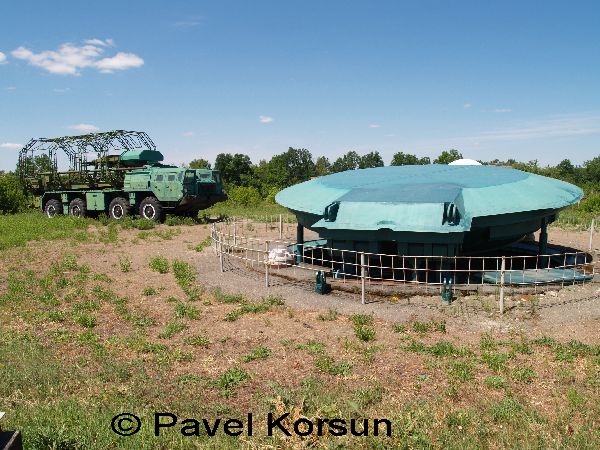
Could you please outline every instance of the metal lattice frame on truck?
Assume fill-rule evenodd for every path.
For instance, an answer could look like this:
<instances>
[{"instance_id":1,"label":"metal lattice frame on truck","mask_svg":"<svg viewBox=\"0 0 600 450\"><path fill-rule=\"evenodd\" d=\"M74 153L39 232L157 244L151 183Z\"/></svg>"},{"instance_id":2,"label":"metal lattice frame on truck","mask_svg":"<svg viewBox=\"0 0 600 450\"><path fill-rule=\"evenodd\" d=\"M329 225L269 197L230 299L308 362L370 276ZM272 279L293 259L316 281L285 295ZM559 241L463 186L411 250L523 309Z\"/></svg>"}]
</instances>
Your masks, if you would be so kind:
<instances>
[{"instance_id":1,"label":"metal lattice frame on truck","mask_svg":"<svg viewBox=\"0 0 600 450\"><path fill-rule=\"evenodd\" d=\"M90 188L110 186L116 188L122 187L124 172L135 167L122 164L120 160L120 155L111 155L110 152L118 152L122 155L125 151L144 150L156 151L155 145L146 132L118 130L113 131L74 136L32 139L21 150L19 156L19 174L24 186L33 193L38 195L48 190L55 189L73 189L86 185ZM61 151L69 158L69 170L62 172L58 171L58 156ZM46 161L46 171L39 171L39 166L35 160L41 156ZM92 154L96 155L95 159L89 160Z\"/></svg>"}]
</instances>

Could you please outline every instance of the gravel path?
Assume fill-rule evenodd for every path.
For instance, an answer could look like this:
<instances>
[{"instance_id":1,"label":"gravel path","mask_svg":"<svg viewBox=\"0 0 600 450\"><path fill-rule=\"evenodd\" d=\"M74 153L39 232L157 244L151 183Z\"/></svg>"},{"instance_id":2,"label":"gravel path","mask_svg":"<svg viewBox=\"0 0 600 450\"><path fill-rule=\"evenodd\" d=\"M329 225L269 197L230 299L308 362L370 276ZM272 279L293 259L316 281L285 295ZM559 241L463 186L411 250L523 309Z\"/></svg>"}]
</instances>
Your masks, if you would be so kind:
<instances>
[{"instance_id":1,"label":"gravel path","mask_svg":"<svg viewBox=\"0 0 600 450\"><path fill-rule=\"evenodd\" d=\"M197 263L199 278L203 284L210 288L221 288L224 292L241 293L250 298L258 298L271 295L281 296L289 307L315 311L326 311L331 308L335 308L338 312L349 315L354 313L373 314L383 319L393 321L402 321L417 316L424 319L434 316L437 312L427 307L418 307L414 305L400 305L377 299L371 299L368 304L362 306L360 295L341 291L334 291L328 295L317 294L314 290L314 283L306 281L292 281L275 276L270 276L270 284L268 289L265 285L264 272L259 272L245 267L233 258L225 258L224 267L226 272L220 273L219 259L211 249L206 249L198 258Z\"/></svg>"},{"instance_id":2,"label":"gravel path","mask_svg":"<svg viewBox=\"0 0 600 450\"><path fill-rule=\"evenodd\" d=\"M324 312L333 307L341 314L348 315L357 313L370 314L387 321L402 322L413 320L446 319L448 332L475 334L485 331L512 333L526 331L535 335L553 334L566 340L575 339L596 343L598 328L600 324L600 284L591 282L583 286L574 286L533 296L516 294L507 298L507 311L504 316L498 315L495 296L483 296L471 295L457 300L453 305L442 307L439 295L417 296L392 302L390 298L370 297L366 305L361 304L360 294L334 290L330 295L320 295L314 292L314 284L300 280L292 281L271 275L269 288L265 286L264 273L247 268L236 258L224 258L224 273L220 272L219 259L210 247L195 258L201 282L209 288L219 288L226 292L243 294L249 298L258 298L270 295L282 296L289 308Z\"/></svg>"}]
</instances>

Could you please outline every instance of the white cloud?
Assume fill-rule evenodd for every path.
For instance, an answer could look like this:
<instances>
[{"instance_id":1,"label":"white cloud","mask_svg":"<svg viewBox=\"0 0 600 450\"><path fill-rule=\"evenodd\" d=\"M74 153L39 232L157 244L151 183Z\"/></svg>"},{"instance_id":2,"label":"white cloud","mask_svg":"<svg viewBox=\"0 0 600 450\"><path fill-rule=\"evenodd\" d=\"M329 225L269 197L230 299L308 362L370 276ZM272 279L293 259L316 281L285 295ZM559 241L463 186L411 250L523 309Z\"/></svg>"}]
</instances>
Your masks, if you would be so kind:
<instances>
[{"instance_id":1,"label":"white cloud","mask_svg":"<svg viewBox=\"0 0 600 450\"><path fill-rule=\"evenodd\" d=\"M458 136L447 136L434 139L416 141L413 146L422 148L443 147L464 149L472 146L483 147L500 143L504 146L509 142L520 142L541 139L551 139L561 137L567 138L581 136L600 135L600 114L589 114L563 115L523 121L513 121L511 125L468 135Z\"/></svg>"},{"instance_id":2,"label":"white cloud","mask_svg":"<svg viewBox=\"0 0 600 450\"><path fill-rule=\"evenodd\" d=\"M481 133L476 137L478 141L494 141L517 140L583 135L596 134L600 134L600 116L594 115L586 115L584 116L562 116L520 123L514 126L496 130Z\"/></svg>"},{"instance_id":3,"label":"white cloud","mask_svg":"<svg viewBox=\"0 0 600 450\"><path fill-rule=\"evenodd\" d=\"M5 63L6 61L6 55L2 52L0 52L0 64Z\"/></svg>"},{"instance_id":4,"label":"white cloud","mask_svg":"<svg viewBox=\"0 0 600 450\"><path fill-rule=\"evenodd\" d=\"M104 73L110 73L116 70L127 70L127 69L140 67L144 64L144 60L138 56L132 53L126 53L120 52L113 57L105 58L100 60L95 63L95 67Z\"/></svg>"},{"instance_id":5,"label":"white cloud","mask_svg":"<svg viewBox=\"0 0 600 450\"><path fill-rule=\"evenodd\" d=\"M94 39L90 39L82 41L86 44L104 46L104 47L109 46L114 46L114 42L113 39L109 39L103 40L95 38Z\"/></svg>"},{"instance_id":6,"label":"white cloud","mask_svg":"<svg viewBox=\"0 0 600 450\"><path fill-rule=\"evenodd\" d=\"M173 23L175 27L183 29L188 28L192 28L198 26L202 23L203 19L203 17L199 16L192 16Z\"/></svg>"},{"instance_id":7,"label":"white cloud","mask_svg":"<svg viewBox=\"0 0 600 450\"><path fill-rule=\"evenodd\" d=\"M269 123L273 122L274 119L273 118L269 116L265 116L261 115L259 118L260 123L266 124Z\"/></svg>"},{"instance_id":8,"label":"white cloud","mask_svg":"<svg viewBox=\"0 0 600 450\"><path fill-rule=\"evenodd\" d=\"M512 109L506 108L497 108L493 111L496 113L507 113L512 112Z\"/></svg>"},{"instance_id":9,"label":"white cloud","mask_svg":"<svg viewBox=\"0 0 600 450\"><path fill-rule=\"evenodd\" d=\"M17 88L14 86L8 86L4 88L6 91L15 91Z\"/></svg>"},{"instance_id":10,"label":"white cloud","mask_svg":"<svg viewBox=\"0 0 600 450\"><path fill-rule=\"evenodd\" d=\"M368 127L371 128L380 128L381 126L380 124L372 123L373 124L369 124Z\"/></svg>"},{"instance_id":11,"label":"white cloud","mask_svg":"<svg viewBox=\"0 0 600 450\"><path fill-rule=\"evenodd\" d=\"M420 139L406 144L418 151L426 151L432 148L455 148L460 149L465 157L469 157L468 153L469 149L486 152L489 159L515 157L508 152L517 149L527 156L522 159L532 159L537 156L541 161L557 157L559 162L565 153L564 146L576 139L587 137L595 139L600 135L600 113L595 112L550 116L527 120L517 120L507 121L507 125L470 134L444 135L429 139ZM583 153L578 150L570 155L582 162ZM469 156L474 159L486 159L483 153L475 153ZM596 156L591 150L587 150L588 154L587 160ZM534 145L537 140L540 144Z\"/></svg>"},{"instance_id":12,"label":"white cloud","mask_svg":"<svg viewBox=\"0 0 600 450\"><path fill-rule=\"evenodd\" d=\"M187 137L191 137L195 135L195 132L191 131L187 131L183 133L182 132L182 136Z\"/></svg>"},{"instance_id":13,"label":"white cloud","mask_svg":"<svg viewBox=\"0 0 600 450\"><path fill-rule=\"evenodd\" d=\"M11 52L13 57L26 61L31 65L42 68L50 73L66 75L80 75L82 69L89 68L96 69L104 73L110 73L116 70L123 70L141 66L145 63L142 58L132 53L119 52L114 56L101 58L105 48L112 45L112 40L108 39L104 41L97 39L91 39L84 45L77 46L70 43L64 43L55 51L47 50L36 54L26 47L19 47Z\"/></svg>"},{"instance_id":14,"label":"white cloud","mask_svg":"<svg viewBox=\"0 0 600 450\"><path fill-rule=\"evenodd\" d=\"M22 144L12 143L1 143L0 146L1 149L16 150L20 150L23 146Z\"/></svg>"},{"instance_id":15,"label":"white cloud","mask_svg":"<svg viewBox=\"0 0 600 450\"><path fill-rule=\"evenodd\" d=\"M78 75L81 68L93 66L95 59L104 51L99 47L90 45L86 45L78 47L68 43L60 45L59 51L44 51L36 54L24 47L20 47L14 50L12 54L15 58L28 61L30 64L44 69L51 73L60 74Z\"/></svg>"},{"instance_id":16,"label":"white cloud","mask_svg":"<svg viewBox=\"0 0 600 450\"><path fill-rule=\"evenodd\" d=\"M464 103L463 106L464 109L468 109L472 107L473 106L472 103Z\"/></svg>"},{"instance_id":17,"label":"white cloud","mask_svg":"<svg viewBox=\"0 0 600 450\"><path fill-rule=\"evenodd\" d=\"M66 127L83 133L89 133L94 132L99 130L100 129L96 126L91 124L80 123L80 124L73 125Z\"/></svg>"}]
</instances>

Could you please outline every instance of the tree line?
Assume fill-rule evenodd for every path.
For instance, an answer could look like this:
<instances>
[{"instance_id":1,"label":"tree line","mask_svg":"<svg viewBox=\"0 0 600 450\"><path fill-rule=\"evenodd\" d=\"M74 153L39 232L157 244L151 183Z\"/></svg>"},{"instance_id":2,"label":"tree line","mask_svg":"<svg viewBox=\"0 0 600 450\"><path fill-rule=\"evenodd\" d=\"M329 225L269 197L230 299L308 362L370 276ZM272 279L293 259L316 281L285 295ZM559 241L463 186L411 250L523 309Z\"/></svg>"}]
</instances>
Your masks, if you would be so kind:
<instances>
[{"instance_id":1,"label":"tree line","mask_svg":"<svg viewBox=\"0 0 600 450\"><path fill-rule=\"evenodd\" d=\"M314 158L309 150L289 147L287 151L274 156L269 160L260 160L257 164L253 163L248 155L238 153L234 154L226 153L218 154L213 165L205 159L194 159L189 164L189 168L211 168L219 170L230 192L233 188L246 188L245 194L257 198L271 199L277 191L287 187L316 177L350 170L380 167L385 165L383 159L377 150L360 155L355 151L350 151L331 162L325 155ZM414 155L399 152L393 155L391 165L430 164L430 157L418 157ZM453 150L445 151L432 163L446 164L462 157L459 151Z\"/></svg>"},{"instance_id":2,"label":"tree line","mask_svg":"<svg viewBox=\"0 0 600 450\"><path fill-rule=\"evenodd\" d=\"M230 193L235 192L237 188L244 188L238 193L255 200L262 199L272 199L276 192L289 186L320 176L351 170L385 166L384 162L379 152L373 151L361 155L355 151L350 151L331 162L326 156L313 157L309 150L289 147L286 152L274 156L269 160L261 160L255 165L248 155L224 153L218 154L213 165L205 159L194 159L188 166L192 168L212 168L220 171ZM579 186L589 193L598 192L600 185L600 155L580 166L574 164L566 158L555 166L540 166L537 160L526 162L520 162L514 159L485 161L478 161L485 165L509 166L520 170L564 180ZM444 150L438 157L432 160L428 156L421 157L414 154L399 152L393 154L390 166L438 164L447 164L464 157L457 149Z\"/></svg>"},{"instance_id":3,"label":"tree line","mask_svg":"<svg viewBox=\"0 0 600 450\"><path fill-rule=\"evenodd\" d=\"M192 160L188 166L192 168L212 168L220 171L230 198L237 203L248 205L258 203L263 200L274 201L274 196L279 190L315 177L351 170L385 166L383 159L377 150L362 154L351 150L331 162L326 156L314 157L308 149L289 147L287 151L273 156L268 160L264 159L254 164L248 155L240 153L219 153L213 164L205 159L200 158ZM588 202L589 207L600 212L600 185L600 156L576 166L568 158L553 166L540 166L537 160L521 162L514 159L485 161L479 161L487 165L509 166L521 170L567 181L583 188L587 196L594 197L594 201ZM0 213L16 212L29 203L15 172L0 172ZM446 164L463 157L457 149L444 150L438 157L432 160L428 156L421 157L414 154L398 152L393 155L390 165L395 166L407 165ZM40 155L32 162L42 171L50 170L50 162L45 155Z\"/></svg>"}]
</instances>

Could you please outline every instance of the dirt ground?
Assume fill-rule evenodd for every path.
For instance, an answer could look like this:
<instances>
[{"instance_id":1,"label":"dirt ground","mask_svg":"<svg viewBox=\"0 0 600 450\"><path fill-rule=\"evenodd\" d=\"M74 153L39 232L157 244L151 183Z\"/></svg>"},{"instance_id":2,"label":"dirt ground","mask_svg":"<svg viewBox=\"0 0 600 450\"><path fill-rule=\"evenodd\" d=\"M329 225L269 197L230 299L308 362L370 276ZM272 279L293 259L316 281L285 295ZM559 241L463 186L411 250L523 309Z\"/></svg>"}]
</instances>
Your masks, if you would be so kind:
<instances>
[{"instance_id":1,"label":"dirt ground","mask_svg":"<svg viewBox=\"0 0 600 450\"><path fill-rule=\"evenodd\" d=\"M533 336L549 335L562 340L578 339L585 343L595 341L600 323L600 285L594 282L533 295L509 291L506 300L507 310L503 316L498 313L497 296L473 294L458 297L451 306L442 306L440 295L418 296L404 298L367 295L367 304L362 306L360 295L336 290L328 295L316 295L310 283L293 282L276 276L270 277L270 287L266 287L263 273L250 270L234 258L225 259L225 273L220 272L219 259L210 246L199 254L193 247L209 236L209 226L192 226L168 227L161 225L155 230L174 230L173 236L166 240L151 233L141 241L139 230L120 230L118 244L82 243L70 249L67 242L56 242L51 245L62 253L72 251L81 263L88 264L94 273L105 273L112 279L111 288L119 295L131 298L134 306L149 312L159 324L164 324L173 307L165 300L170 296L181 296L181 291L172 276L161 275L148 270L149 258L160 255L170 260L177 258L188 262L197 268L199 283L207 289L221 288L224 292L241 293L250 298L258 299L270 295L280 295L291 309L315 316L334 307L342 316L358 313L371 314L387 323L434 319L445 320L450 334L464 340L478 339L479 334L486 331L502 334L512 334L524 331ZM586 232L566 231L552 228L550 232L551 242L581 248L587 245L589 236ZM24 250L31 253L32 260L39 258L47 260L47 243L33 242ZM119 258L127 257L131 263L130 273L121 272ZM141 295L141 290L148 287L156 289L159 295L149 296ZM6 268L0 267L3 274Z\"/></svg>"},{"instance_id":2,"label":"dirt ground","mask_svg":"<svg viewBox=\"0 0 600 450\"><path fill-rule=\"evenodd\" d=\"M441 382L419 385L419 398L433 398L448 381L441 367L432 364L426 355L398 358L400 334L395 326L399 323L409 329L404 342L409 342L413 333L410 323L433 321L444 324L444 334L433 331L426 336L414 335L427 344L443 337L457 345L477 347L485 332L501 342L548 336L563 342L574 340L596 345L600 319L600 285L594 282L535 295L514 293L507 298L508 309L502 317L498 312L495 295L470 295L457 298L451 306L442 306L439 295L409 297L400 299L368 296L368 304L362 305L358 294L336 291L329 295L318 295L307 283L295 283L273 276L269 287L265 286L264 275L247 269L233 259L225 261L224 273L220 271L219 259L209 245L199 253L195 247L210 235L209 225L169 227L161 225L149 231L119 229L118 238L106 243L94 238L81 242L61 241L29 243L25 248L10 249L0 257L0 287L7 286L8 273L27 269L42 274L67 254L75 255L78 265L88 265L91 274L105 275L104 281L91 281L87 289L100 286L128 299L128 308L151 320L151 325L145 326L145 337L155 343L168 343L172 352L190 352L192 359L175 363L169 369L172 377L197 375L203 379L214 379L227 368L235 367L250 350L266 344L274 351L267 365L254 360L245 364L255 376L234 400L237 408L250 408L259 393L267 389L264 379L293 388L315 371L312 359L300 346L316 341L323 345L327 354L352 361L352 373L343 381L355 390L376 380L419 380L426 371ZM197 270L197 285L203 288L202 297L193 302L188 301L172 272L160 274L149 269L150 259L157 256L186 261ZM250 301L269 296L280 296L287 307L275 307L262 314L246 314L231 322L225 317L240 306L219 302L212 293L216 287L227 293L243 294ZM135 324L130 320L124 321L110 302L101 302L94 331L104 343L113 337L129 338L135 335ZM534 385L518 385L513 389L532 399L544 397L548 384L553 382L558 363L548 360L547 350L531 356L541 382ZM355 313L372 314L377 335L376 345L370 347L358 345L348 316ZM198 307L201 316L196 320L185 319L186 330L166 340L160 337L165 327L175 319L174 306L177 302ZM388 392L392 399L400 403L414 399L415 392L412 384L397 382L390 385ZM15 330L48 333L58 330L66 324L46 322L42 331L33 323L13 319L9 326ZM552 230L552 241L571 246L585 241L585 234ZM458 401L461 406L481 396L481 384L468 385ZM198 348L188 344L186 338L199 335L210 336L209 348ZM535 407L543 410L557 407L559 400L554 398ZM60 293L64 300L59 307L69 312L68 290ZM333 308L340 314L329 321L319 318ZM218 394L211 391L202 394L206 399L219 401ZM477 374L477 380L494 373L485 368ZM84 352L76 343L70 344L73 354ZM524 356L517 356L511 364L518 368ZM101 233L102 227L91 226L90 234ZM498 396L498 392L487 389L485 396ZM92 296L94 291L90 290L81 294ZM123 271L124 261L131 267ZM132 356L136 350L129 348Z\"/></svg>"},{"instance_id":3,"label":"dirt ground","mask_svg":"<svg viewBox=\"0 0 600 450\"><path fill-rule=\"evenodd\" d=\"M262 296L274 293L285 298L287 303L294 308L312 311L334 308L343 314L368 313L387 321L399 321L435 319L444 318L453 333L464 334L465 338L488 331L496 333L511 333L524 331L533 335L551 335L561 339L576 339L588 342L595 341L600 323L600 284L593 281L584 285L544 288L533 291L516 288L507 290L505 300L506 310L503 316L498 313L498 294L459 294L452 306L442 306L440 294L424 295L406 297L406 287L399 285L388 296L367 295L367 304L362 306L360 295L346 292L349 283L343 284L344 292L336 289L341 283L333 282L334 292L324 296L314 293L313 284L308 282L294 282L279 276L277 270L271 270L270 287L265 288L264 273L259 270L254 270L235 258L229 257L224 260L225 273L220 274L218 257L209 249L197 256L196 262L200 275L208 285L232 292L243 292L248 295ZM549 228L549 243L587 251L589 244L589 232ZM238 224L236 231L250 235L278 239L278 230L257 225L249 231ZM595 262L599 259L600 237L594 235L592 252ZM284 239L294 239L294 226L288 225L284 229ZM306 239L315 238L309 234Z\"/></svg>"},{"instance_id":4,"label":"dirt ground","mask_svg":"<svg viewBox=\"0 0 600 450\"><path fill-rule=\"evenodd\" d=\"M506 297L507 310L502 317L498 312L497 297L493 295L475 295L459 296L451 306L442 306L440 297L436 295L402 298L367 295L367 305L362 305L359 294L335 290L329 295L316 294L309 283L291 282L275 275L270 277L270 287L266 287L263 273L250 270L234 258L225 259L225 273L220 272L219 259L210 246L200 253L194 250L194 246L209 236L209 226L195 226L167 227L163 225L156 229L178 230L169 240L151 236L140 242L138 230L120 230L119 244L81 243L69 250L67 242L52 242L52 249L75 253L81 263L88 264L94 272L107 274L113 280L111 288L119 295L130 297L141 308L150 312L161 323L173 308L164 300L180 290L174 279L147 270L149 259L154 256L163 256L170 260L178 258L191 263L198 271L198 282L208 289L221 288L224 292L241 293L248 297L257 299L269 295L280 295L291 308L316 315L334 307L342 315L358 313L372 314L385 322L400 322L414 320L445 319L450 333L467 339L484 331L499 333L511 333L525 331L532 335L550 335L563 340L575 339L587 342L597 339L597 331L600 326L600 284L593 282L533 295L514 292ZM551 242L584 249L589 239L587 232L566 231L552 228L550 234ZM47 243L33 242L26 249L33 259L47 260ZM121 273L119 258L125 256L131 260L131 273ZM155 296L139 295L144 287L152 287L160 293ZM0 267L1 273L7 273L7 267ZM600 238L594 243L600 245Z\"/></svg>"}]
</instances>

